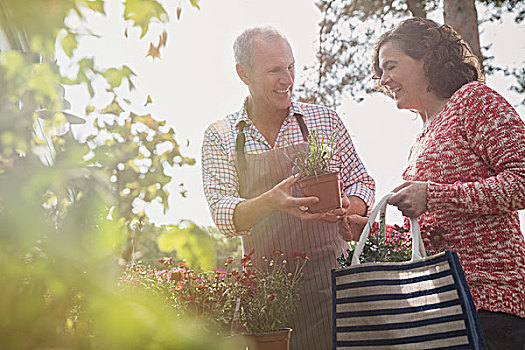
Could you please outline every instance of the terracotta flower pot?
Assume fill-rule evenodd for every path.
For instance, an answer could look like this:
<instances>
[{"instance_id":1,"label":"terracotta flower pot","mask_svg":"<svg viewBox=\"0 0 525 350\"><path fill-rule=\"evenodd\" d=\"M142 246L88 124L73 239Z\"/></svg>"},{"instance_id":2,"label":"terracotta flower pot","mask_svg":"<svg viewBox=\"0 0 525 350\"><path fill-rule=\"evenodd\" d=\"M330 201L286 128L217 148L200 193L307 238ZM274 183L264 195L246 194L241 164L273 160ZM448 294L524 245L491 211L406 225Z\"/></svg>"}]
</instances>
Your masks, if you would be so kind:
<instances>
[{"instance_id":1,"label":"terracotta flower pot","mask_svg":"<svg viewBox=\"0 0 525 350\"><path fill-rule=\"evenodd\" d=\"M248 338L249 342L247 349L250 350L289 350L290 334L291 336L292 329L288 328L284 328L277 331L264 333L252 334L244 334L244 337Z\"/></svg>"},{"instance_id":2,"label":"terracotta flower pot","mask_svg":"<svg viewBox=\"0 0 525 350\"><path fill-rule=\"evenodd\" d=\"M342 207L339 179L339 172L333 172L315 176L310 176L298 181L299 186L304 197L314 196L319 198L319 202L313 205L309 206L309 213L319 213Z\"/></svg>"}]
</instances>

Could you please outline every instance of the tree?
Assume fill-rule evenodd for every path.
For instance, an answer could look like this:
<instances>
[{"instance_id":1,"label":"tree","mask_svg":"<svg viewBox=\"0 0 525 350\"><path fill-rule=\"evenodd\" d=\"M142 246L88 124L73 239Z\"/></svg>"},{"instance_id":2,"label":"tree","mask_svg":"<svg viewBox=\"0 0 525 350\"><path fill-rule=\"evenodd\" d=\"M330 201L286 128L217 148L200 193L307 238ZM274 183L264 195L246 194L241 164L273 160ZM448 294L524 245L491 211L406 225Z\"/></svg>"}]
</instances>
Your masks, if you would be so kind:
<instances>
[{"instance_id":1,"label":"tree","mask_svg":"<svg viewBox=\"0 0 525 350\"><path fill-rule=\"evenodd\" d=\"M298 87L299 100L328 105L335 108L340 102L341 95L347 92L359 101L365 93L374 92L370 66L373 50L373 44L380 35L396 23L409 16L425 17L433 11L443 11L445 23L451 25L473 48L474 52L482 57L486 73L500 71L515 78L516 82L512 89L520 93L525 91L525 69L516 67L497 67L491 64L490 45L480 46L477 13L474 0L380 0L369 1L348 0L320 0L315 3L324 16L319 25L319 48L317 54L317 64L309 68L311 77ZM516 23L521 23L525 15L525 3L518 0L478 0L477 5L490 7L491 16L481 21L481 25L486 21L499 21L503 12L512 12Z\"/></svg>"}]
</instances>

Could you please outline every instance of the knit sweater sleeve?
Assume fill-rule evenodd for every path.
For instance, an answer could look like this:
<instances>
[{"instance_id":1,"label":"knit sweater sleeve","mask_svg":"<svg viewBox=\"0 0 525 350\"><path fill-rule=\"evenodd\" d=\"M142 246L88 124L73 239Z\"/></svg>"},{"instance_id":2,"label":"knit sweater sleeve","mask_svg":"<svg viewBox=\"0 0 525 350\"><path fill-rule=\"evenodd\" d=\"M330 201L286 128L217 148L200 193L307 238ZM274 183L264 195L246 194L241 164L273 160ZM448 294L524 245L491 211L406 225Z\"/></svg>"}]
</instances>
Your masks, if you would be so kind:
<instances>
[{"instance_id":1,"label":"knit sweater sleeve","mask_svg":"<svg viewBox=\"0 0 525 350\"><path fill-rule=\"evenodd\" d=\"M464 116L462 126L464 135L471 149L486 165L490 170L491 175L478 181L470 182L457 182L450 184L429 183L427 195L429 211L444 210L469 213L486 214L499 214L519 210L525 208L525 124L511 105L500 95L485 85L481 84L470 91L470 95L463 100L462 112Z\"/></svg>"}]
</instances>

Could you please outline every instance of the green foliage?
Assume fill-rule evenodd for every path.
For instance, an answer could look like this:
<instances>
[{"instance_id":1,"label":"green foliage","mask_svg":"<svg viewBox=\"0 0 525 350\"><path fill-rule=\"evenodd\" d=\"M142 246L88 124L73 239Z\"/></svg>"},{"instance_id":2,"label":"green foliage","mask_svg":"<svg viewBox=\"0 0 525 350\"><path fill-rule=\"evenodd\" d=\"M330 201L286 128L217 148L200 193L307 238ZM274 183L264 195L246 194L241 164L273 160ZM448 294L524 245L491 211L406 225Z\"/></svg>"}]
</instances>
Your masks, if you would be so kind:
<instances>
[{"instance_id":1,"label":"green foliage","mask_svg":"<svg viewBox=\"0 0 525 350\"><path fill-rule=\"evenodd\" d=\"M221 233L218 230L215 226L208 226L203 228L210 236L213 240L215 247L216 262L215 267L221 267L224 261L226 261L228 257L232 257L236 261L240 261L242 254L242 244L241 237L235 237L227 238Z\"/></svg>"},{"instance_id":2,"label":"green foliage","mask_svg":"<svg viewBox=\"0 0 525 350\"><path fill-rule=\"evenodd\" d=\"M136 75L128 66L124 65L121 69L114 68L110 68L102 72L102 74L106 79L111 89L115 89L121 85L123 78L127 81L131 89L133 89L133 84L131 80L131 77Z\"/></svg>"},{"instance_id":3,"label":"green foliage","mask_svg":"<svg viewBox=\"0 0 525 350\"><path fill-rule=\"evenodd\" d=\"M115 285L121 268L116 262L123 245L140 239L141 233L152 242L164 229L152 230L144 214L134 205L159 200L166 208L168 195L166 186L171 179L164 171L169 167L195 164L193 160L181 154L173 129L151 116L134 114L115 90L122 90L124 83L132 90L134 73L129 66L97 67L94 57L78 57L80 30L65 26L64 19L72 13L84 20L89 10L105 15L103 0L50 0L34 1L6 0L0 4L2 27L11 51L0 52L0 214L0 308L0 348L12 349L59 348L90 349L119 349L126 348L159 349L232 348L219 338L194 326L195 320L182 318L178 313L166 309L158 297L141 294L122 294ZM95 123L95 132L86 143L79 142L70 130L71 123L83 120L68 112L69 104L64 98L63 84L82 85L93 97L98 87L94 80L105 81L111 104L101 108L86 106L86 113ZM144 31L152 19L166 20L159 1L127 1L125 5L132 22ZM55 48L62 49L77 72L71 79L62 76L55 60Z\"/></svg>"},{"instance_id":4,"label":"green foliage","mask_svg":"<svg viewBox=\"0 0 525 350\"><path fill-rule=\"evenodd\" d=\"M164 308L173 310L180 315L198 317L202 322L198 327L202 329L212 329L224 335L230 335L238 298L245 290L245 283L236 271L229 263L225 270L211 271L191 268L182 263L175 264L175 259L169 258L163 258L158 261L164 265L158 267L144 264L140 262L129 265L119 283L124 292L131 291L158 296L164 300Z\"/></svg>"},{"instance_id":5,"label":"green foliage","mask_svg":"<svg viewBox=\"0 0 525 350\"><path fill-rule=\"evenodd\" d=\"M60 42L63 50L69 58L73 56L73 52L77 47L78 43L76 37L76 35L70 32L66 32L68 33L62 38Z\"/></svg>"},{"instance_id":6,"label":"green foliage","mask_svg":"<svg viewBox=\"0 0 525 350\"><path fill-rule=\"evenodd\" d=\"M157 242L160 252L167 252L176 251L178 256L184 258L187 265L194 268L201 267L206 270L216 266L216 261L214 240L208 233L192 223L186 223L186 227L182 228L172 225L163 233L158 237Z\"/></svg>"},{"instance_id":7,"label":"green foliage","mask_svg":"<svg viewBox=\"0 0 525 350\"><path fill-rule=\"evenodd\" d=\"M196 9L200 9L199 5L198 4L199 0L190 0L190 2L192 6L198 8Z\"/></svg>"},{"instance_id":8,"label":"green foliage","mask_svg":"<svg viewBox=\"0 0 525 350\"><path fill-rule=\"evenodd\" d=\"M125 2L124 19L133 21L133 25L141 28L141 39L147 32L150 24L153 19L156 19L162 22L166 22L168 20L168 16L162 5L155 0L126 0Z\"/></svg>"},{"instance_id":9,"label":"green foliage","mask_svg":"<svg viewBox=\"0 0 525 350\"><path fill-rule=\"evenodd\" d=\"M124 223L128 225L134 220L139 220L144 214L132 212L134 203L138 200L149 203L159 198L165 209L167 209L169 192L166 187L172 178L163 172L166 167L193 165L195 161L191 158L185 157L181 154L179 146L175 138L174 130L163 122L158 122L149 115L137 115L131 112L127 114L116 100L115 100L100 112L105 114L95 118L94 125L97 131L94 135L89 136L87 140L92 152L92 157L89 161L92 166L104 169L115 186L115 192L118 196L117 214L125 219Z\"/></svg>"}]
</instances>

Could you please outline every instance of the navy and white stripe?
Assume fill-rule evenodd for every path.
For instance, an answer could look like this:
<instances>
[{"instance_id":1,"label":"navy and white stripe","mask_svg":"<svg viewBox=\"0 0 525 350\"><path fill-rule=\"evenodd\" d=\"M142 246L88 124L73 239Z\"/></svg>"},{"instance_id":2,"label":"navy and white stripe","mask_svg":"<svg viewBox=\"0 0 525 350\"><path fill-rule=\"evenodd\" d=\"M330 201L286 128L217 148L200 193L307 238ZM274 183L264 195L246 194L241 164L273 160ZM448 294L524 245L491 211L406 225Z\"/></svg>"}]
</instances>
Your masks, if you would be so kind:
<instances>
[{"instance_id":1,"label":"navy and white stripe","mask_svg":"<svg viewBox=\"0 0 525 350\"><path fill-rule=\"evenodd\" d=\"M413 262L360 264L343 269L332 270L333 302L333 349L472 349L482 348L477 322L474 305L455 252L447 251L440 254Z\"/></svg>"}]
</instances>

